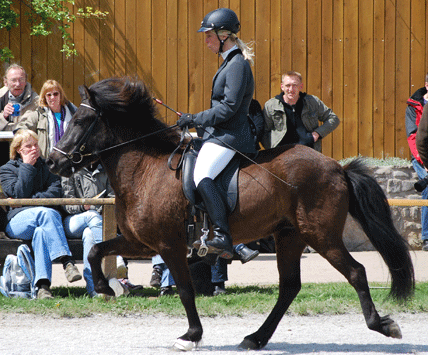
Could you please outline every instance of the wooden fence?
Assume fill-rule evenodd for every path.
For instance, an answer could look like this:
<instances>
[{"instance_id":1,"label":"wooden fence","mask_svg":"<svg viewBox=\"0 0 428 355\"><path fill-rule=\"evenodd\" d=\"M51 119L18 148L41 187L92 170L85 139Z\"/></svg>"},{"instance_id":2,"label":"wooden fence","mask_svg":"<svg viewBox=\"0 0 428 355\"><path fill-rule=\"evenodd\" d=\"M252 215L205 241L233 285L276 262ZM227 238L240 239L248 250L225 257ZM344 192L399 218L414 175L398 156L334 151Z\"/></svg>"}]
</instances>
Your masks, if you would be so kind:
<instances>
[{"instance_id":1,"label":"wooden fence","mask_svg":"<svg viewBox=\"0 0 428 355\"><path fill-rule=\"evenodd\" d=\"M43 38L30 37L25 14L26 6L18 0L14 0L14 8L21 11L20 26L9 33L0 31L0 45L10 47L15 55L15 61L24 66L36 91L40 90L45 79L55 79L62 83L68 96L75 104L79 104L78 85L88 85L109 76L137 75L151 85L156 96L172 107L184 112L196 112L208 108L212 79L220 60L204 45L204 35L196 32L205 14L218 7L230 7L238 14L242 27L240 37L247 42L253 42L256 55L254 70L256 85L255 97L263 104L267 100L280 92L280 80L282 72L293 69L303 73L306 92L319 96L343 121L337 130L323 141L323 153L338 159L360 155L379 157L409 157L404 124L404 116L407 98L417 89L424 85L424 77L428 70L428 0L164 0L77 0L73 10L86 6L110 12L106 20L78 19L69 31L80 55L68 60L59 53L62 42L57 30L54 36ZM176 116L160 106L160 111L168 123L175 123Z\"/></svg>"},{"instance_id":2,"label":"wooden fence","mask_svg":"<svg viewBox=\"0 0 428 355\"><path fill-rule=\"evenodd\" d=\"M102 205L103 207L102 215L103 221L103 241L111 239L117 236L117 227L115 215L115 198L46 198L24 199L14 199L0 198L0 206L18 207L21 206L48 206L71 205ZM109 277L116 277L116 256L107 256L102 261L102 268L105 275L109 275ZM10 246L17 247L17 243L7 243L13 240L0 239L0 261L2 264L8 253L16 254L16 250L11 250Z\"/></svg>"}]
</instances>

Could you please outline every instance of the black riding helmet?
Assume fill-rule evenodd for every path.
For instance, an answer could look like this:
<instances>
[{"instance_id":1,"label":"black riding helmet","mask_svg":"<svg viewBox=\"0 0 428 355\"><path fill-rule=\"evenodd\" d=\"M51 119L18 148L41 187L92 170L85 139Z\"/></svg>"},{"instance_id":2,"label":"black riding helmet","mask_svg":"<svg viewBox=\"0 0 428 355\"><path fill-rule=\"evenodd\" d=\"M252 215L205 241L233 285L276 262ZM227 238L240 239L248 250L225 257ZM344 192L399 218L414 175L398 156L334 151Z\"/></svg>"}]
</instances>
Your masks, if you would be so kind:
<instances>
[{"instance_id":1,"label":"black riding helmet","mask_svg":"<svg viewBox=\"0 0 428 355\"><path fill-rule=\"evenodd\" d=\"M220 8L210 12L206 15L201 23L201 26L198 32L206 32L212 30L216 32L220 30L228 30L235 34L240 31L240 23L237 16L233 10L226 8Z\"/></svg>"}]
</instances>

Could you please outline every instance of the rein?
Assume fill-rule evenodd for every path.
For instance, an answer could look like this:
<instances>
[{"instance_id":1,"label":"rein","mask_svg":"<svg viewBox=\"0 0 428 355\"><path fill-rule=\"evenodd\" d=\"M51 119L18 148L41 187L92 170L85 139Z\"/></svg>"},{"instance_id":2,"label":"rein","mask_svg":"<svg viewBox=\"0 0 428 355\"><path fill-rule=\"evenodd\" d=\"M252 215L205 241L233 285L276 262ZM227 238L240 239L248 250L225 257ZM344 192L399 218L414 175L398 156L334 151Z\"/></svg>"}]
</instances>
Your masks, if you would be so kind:
<instances>
[{"instance_id":1,"label":"rein","mask_svg":"<svg viewBox=\"0 0 428 355\"><path fill-rule=\"evenodd\" d=\"M83 159L84 157L96 155L97 156L107 151L123 146L127 145L146 138L168 130L177 127L177 124L172 125L140 137L103 149L103 150L91 153L83 154L86 147L85 145L88 138L92 132L98 120L102 116L102 112L97 110L91 106L87 104L81 103L80 105L88 108L92 110L97 113L97 117L91 124L88 130L80 140L74 149L71 153L67 153L61 150L54 146L52 149L64 155L75 164L79 164ZM177 148L173 153L174 155L179 146L180 147L184 139L184 134L182 134L180 142Z\"/></svg>"},{"instance_id":2,"label":"rein","mask_svg":"<svg viewBox=\"0 0 428 355\"><path fill-rule=\"evenodd\" d=\"M53 149L67 157L74 164L78 164L82 161L84 157L91 156L98 156L103 153L135 142L179 126L176 124L172 125L146 135L109 147L97 152L83 154L86 147L86 142L93 130L100 117L102 116L102 112L87 104L82 103L79 105L93 110L97 115L96 119L92 122L89 128L71 153L67 153L54 146ZM294 189L297 189L297 187L289 183L262 166L246 155L208 132L203 127L198 127L213 138L217 140L228 148L234 151L272 176L286 185ZM175 169L172 166L172 159L181 147L185 137L186 132L189 133L187 128L181 131L181 136L180 141L177 147L170 156L168 160L168 167L174 171L179 169L182 164L184 158L184 154L189 148L191 142L187 145ZM152 98L158 103L166 107L179 115L179 113L155 98Z\"/></svg>"}]
</instances>

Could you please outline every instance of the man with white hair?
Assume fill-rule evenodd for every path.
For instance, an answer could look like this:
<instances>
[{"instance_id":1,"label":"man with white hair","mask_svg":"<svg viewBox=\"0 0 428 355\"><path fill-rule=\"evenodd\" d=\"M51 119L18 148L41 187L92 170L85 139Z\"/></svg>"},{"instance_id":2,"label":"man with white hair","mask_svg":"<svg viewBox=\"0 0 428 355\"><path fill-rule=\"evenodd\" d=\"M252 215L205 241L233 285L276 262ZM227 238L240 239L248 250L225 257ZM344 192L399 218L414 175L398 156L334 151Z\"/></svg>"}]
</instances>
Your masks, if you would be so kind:
<instances>
[{"instance_id":1,"label":"man with white hair","mask_svg":"<svg viewBox=\"0 0 428 355\"><path fill-rule=\"evenodd\" d=\"M24 68L16 64L12 64L7 69L4 76L4 87L0 89L0 131L13 131L16 125L24 113L30 111L35 111L38 105L38 94L32 90L31 84L27 82L27 75Z\"/></svg>"}]
</instances>

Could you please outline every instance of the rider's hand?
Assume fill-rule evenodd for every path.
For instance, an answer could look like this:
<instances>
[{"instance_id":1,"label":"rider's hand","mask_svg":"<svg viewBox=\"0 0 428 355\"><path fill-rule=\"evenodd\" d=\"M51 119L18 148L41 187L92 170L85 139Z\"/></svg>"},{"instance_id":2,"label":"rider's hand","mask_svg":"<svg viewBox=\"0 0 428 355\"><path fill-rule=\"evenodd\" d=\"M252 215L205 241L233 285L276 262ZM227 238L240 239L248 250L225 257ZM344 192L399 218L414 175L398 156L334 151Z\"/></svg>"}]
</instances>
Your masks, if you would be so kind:
<instances>
[{"instance_id":1,"label":"rider's hand","mask_svg":"<svg viewBox=\"0 0 428 355\"><path fill-rule=\"evenodd\" d=\"M195 123L194 120L195 116L192 114L187 113L183 113L179 120L177 121L177 125L182 129L186 127L191 128L195 127Z\"/></svg>"}]
</instances>

